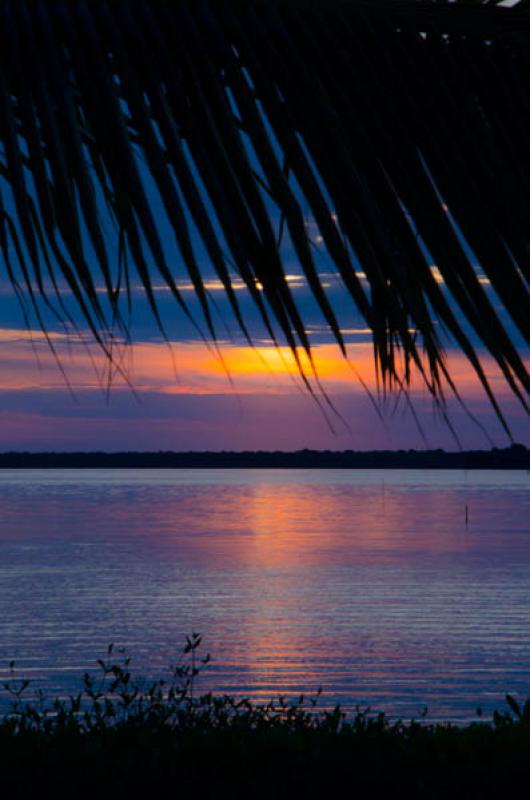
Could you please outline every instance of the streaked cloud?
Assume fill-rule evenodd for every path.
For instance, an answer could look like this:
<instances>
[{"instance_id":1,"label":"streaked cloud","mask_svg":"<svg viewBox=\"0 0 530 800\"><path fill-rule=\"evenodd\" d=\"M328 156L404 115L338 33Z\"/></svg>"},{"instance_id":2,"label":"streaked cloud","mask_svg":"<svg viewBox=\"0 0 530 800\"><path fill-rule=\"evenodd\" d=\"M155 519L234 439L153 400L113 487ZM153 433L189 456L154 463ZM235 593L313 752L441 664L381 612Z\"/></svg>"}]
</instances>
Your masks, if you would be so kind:
<instances>
[{"instance_id":1,"label":"streaked cloud","mask_svg":"<svg viewBox=\"0 0 530 800\"><path fill-rule=\"evenodd\" d=\"M106 389L110 381L113 391L130 390L157 392L172 394L201 393L210 394L239 393L284 394L301 390L300 367L310 380L315 372L328 391L335 393L363 392L359 378L373 391L377 386L371 341L362 339L369 334L368 328L350 328L347 333L360 338L347 344L348 359L344 358L335 344L317 342L312 349L312 362L300 347L295 356L288 347L277 347L265 342L253 347L222 342L216 347L197 342L179 342L141 341L131 345L117 338L112 347L113 364L108 361L88 336L75 336L56 332L51 334L55 355L51 351L45 336L40 332L30 333L17 329L0 329L0 390L7 391L26 389L47 389L65 385L65 376L74 388ZM463 396L474 397L480 395L480 384L468 362L462 355L449 352L448 358L449 369ZM490 379L499 392L503 393L503 380L491 359L485 359ZM417 374L412 383L412 391L424 392L423 380ZM309 326L308 334L318 336L321 332L320 326Z\"/></svg>"},{"instance_id":2,"label":"streaked cloud","mask_svg":"<svg viewBox=\"0 0 530 800\"><path fill-rule=\"evenodd\" d=\"M425 446L405 398L392 394L380 406L382 422L359 379L375 394L376 388L371 341L353 341L348 346L349 361L342 357L336 345L317 343L313 349L314 366L341 419L325 403L320 409L302 385L296 360L288 348L277 349L266 341L254 348L222 342L218 350L196 342L176 342L170 347L161 342L141 341L131 347L118 339L113 349L115 361L109 372L109 363L88 339L55 332L52 339L63 374L42 332L30 335L18 328L0 329L0 449L294 449L308 447L327 449L363 449ZM449 367L463 398L500 447L508 443L465 358L449 353ZM413 381L410 397L431 446L456 447L440 414L433 412L433 404L419 377ZM491 360L486 362L492 384L500 399L518 440L530 445L530 432L524 412L506 390L501 376L492 368ZM465 447L487 447L489 442L455 402L449 401L450 414ZM307 355L299 351L300 362L318 392ZM76 399L68 392L65 376L69 381ZM336 432L331 433L323 408Z\"/></svg>"}]
</instances>

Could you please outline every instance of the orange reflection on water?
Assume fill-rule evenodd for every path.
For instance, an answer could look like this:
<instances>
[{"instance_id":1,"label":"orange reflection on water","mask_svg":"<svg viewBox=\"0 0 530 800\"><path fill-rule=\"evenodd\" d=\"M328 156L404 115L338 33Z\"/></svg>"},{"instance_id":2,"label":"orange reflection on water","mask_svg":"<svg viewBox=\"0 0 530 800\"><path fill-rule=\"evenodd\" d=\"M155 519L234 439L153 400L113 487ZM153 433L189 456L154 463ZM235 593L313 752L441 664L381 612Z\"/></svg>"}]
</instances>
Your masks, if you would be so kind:
<instances>
[{"instance_id":1,"label":"orange reflection on water","mask_svg":"<svg viewBox=\"0 0 530 800\"><path fill-rule=\"evenodd\" d=\"M289 472L285 471L286 484L262 483L253 487L252 493L231 506L229 513L249 530L244 539L233 542L234 548L229 555L231 559L267 568L305 566L325 566L336 561L338 553L343 564L378 561L382 558L406 560L409 553L413 555L418 551L418 521L412 512L410 498L401 492L386 488L383 482L366 490L331 484L314 487L289 482ZM473 545L473 539L461 535L464 524L464 507L447 517L447 510L454 494L442 491L432 492L430 510L433 516L447 519L447 530L443 536L421 536L421 550L433 554L464 552ZM425 517L425 527L433 518Z\"/></svg>"},{"instance_id":2,"label":"orange reflection on water","mask_svg":"<svg viewBox=\"0 0 530 800\"><path fill-rule=\"evenodd\" d=\"M54 670L58 642L70 642L72 664L86 664L110 641L121 642L153 666L164 652L174 653L186 632L199 630L214 658L210 689L262 699L325 687L324 701L341 700L351 709L357 702L409 717L424 707L454 719L462 707L470 714L497 689L500 702L506 689L527 687L530 542L528 476L456 473L324 471L134 471L92 471L3 475L1 541L4 557L2 638L8 654L26 653L46 670ZM471 524L464 526L464 505L469 504Z\"/></svg>"}]
</instances>

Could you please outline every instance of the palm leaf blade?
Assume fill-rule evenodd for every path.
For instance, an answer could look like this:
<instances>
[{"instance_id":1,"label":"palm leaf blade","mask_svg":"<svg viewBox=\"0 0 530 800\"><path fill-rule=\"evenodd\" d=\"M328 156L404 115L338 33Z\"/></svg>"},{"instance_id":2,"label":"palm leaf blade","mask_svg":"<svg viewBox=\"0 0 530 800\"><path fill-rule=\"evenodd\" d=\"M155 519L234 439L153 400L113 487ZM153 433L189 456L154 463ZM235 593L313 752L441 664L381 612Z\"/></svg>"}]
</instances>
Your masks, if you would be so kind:
<instances>
[{"instance_id":1,"label":"palm leaf blade","mask_svg":"<svg viewBox=\"0 0 530 800\"><path fill-rule=\"evenodd\" d=\"M122 287L130 285L128 260L120 258L119 280L112 273L97 197L104 195L119 233L119 252L129 251L156 318L162 326L154 290L154 272L159 274L184 312L190 315L166 256L163 230L153 213L150 192L156 191L173 232L177 256L187 269L211 337L217 336L189 222L224 287L235 318L248 341L251 337L233 289L228 262L248 289L274 342L283 338L296 355L300 345L312 359L303 316L286 279L287 267L274 232L278 218L288 232L301 272L336 342L345 349L340 323L323 285L302 210L309 207L323 244L348 293L373 332L376 361L384 383L409 381L409 363L416 363L434 397L442 398L442 381L448 378L439 330L444 326L470 361L499 415L475 342L492 354L513 393L525 404L530 391L524 344L530 343L530 154L523 141L530 115L530 7L522 2L512 8L466 2L326 2L175 0L21 1L0 0L0 141L3 147L1 173L9 186L15 222L9 223L2 209L2 251L5 259L11 230L29 301L33 302L32 274L41 297L46 295L41 264L45 263L58 293L55 271L62 275L100 342L107 323L87 259L82 231L86 231L116 319ZM444 283L441 288L432 277L431 253ZM502 304L503 316L496 313L489 284ZM360 262L368 287L360 281L353 262ZM405 355L405 372L401 375L396 349ZM11 263L6 263L9 280L17 282ZM477 273L475 255L486 280Z\"/></svg>"}]
</instances>

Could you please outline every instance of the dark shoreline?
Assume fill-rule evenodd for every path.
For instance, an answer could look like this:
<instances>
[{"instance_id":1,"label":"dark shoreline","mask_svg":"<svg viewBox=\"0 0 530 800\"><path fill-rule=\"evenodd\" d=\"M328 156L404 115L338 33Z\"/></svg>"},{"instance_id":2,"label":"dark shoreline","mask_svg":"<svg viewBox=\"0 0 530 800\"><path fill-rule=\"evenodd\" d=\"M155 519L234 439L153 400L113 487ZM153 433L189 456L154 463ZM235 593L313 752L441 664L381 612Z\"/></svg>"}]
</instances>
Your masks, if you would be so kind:
<instances>
[{"instance_id":1,"label":"dark shoreline","mask_svg":"<svg viewBox=\"0 0 530 800\"><path fill-rule=\"evenodd\" d=\"M501 469L530 469L530 449L516 443L509 448L478 451L447 452L442 450L406 451L325 451L303 450L292 452L275 451L237 452L85 452L14 452L0 453L0 469L161 469L227 469L231 468L288 469Z\"/></svg>"}]
</instances>

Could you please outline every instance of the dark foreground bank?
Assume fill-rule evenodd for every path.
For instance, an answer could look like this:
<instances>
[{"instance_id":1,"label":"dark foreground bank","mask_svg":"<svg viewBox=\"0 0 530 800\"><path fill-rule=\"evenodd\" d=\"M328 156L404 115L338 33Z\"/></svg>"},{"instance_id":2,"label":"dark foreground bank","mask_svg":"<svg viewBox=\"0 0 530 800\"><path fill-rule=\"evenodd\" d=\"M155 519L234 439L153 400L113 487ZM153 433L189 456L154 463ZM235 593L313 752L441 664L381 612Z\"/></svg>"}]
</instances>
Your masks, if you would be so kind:
<instances>
[{"instance_id":1,"label":"dark foreground bank","mask_svg":"<svg viewBox=\"0 0 530 800\"><path fill-rule=\"evenodd\" d=\"M222 452L62 452L42 452L38 453L18 452L0 453L0 469L81 469L85 468L140 469L148 468L157 469L233 468L320 469L530 469L530 450L519 443L507 448L478 451L447 452L442 450L403 451L319 451L307 449L293 452L272 451Z\"/></svg>"},{"instance_id":2,"label":"dark foreground bank","mask_svg":"<svg viewBox=\"0 0 530 800\"><path fill-rule=\"evenodd\" d=\"M426 721L396 722L363 710L346 719L337 707L333 712L319 712L314 700L278 701L265 705L196 693L196 679L202 662L197 652L201 637L191 636L185 650L186 661L174 668L169 679L147 682L133 678L127 657L99 661L100 671L97 677L86 676L78 695L48 703L42 698L27 700L28 683L13 678L5 684L12 697L12 709L0 722L0 770L5 797L22 797L50 787L56 796L99 796L100 792L152 796L175 796L221 798L373 797L378 791L415 798L465 798L504 797L521 782L525 788L530 777L530 702L523 706L508 696L506 710L496 713L492 722L477 722L466 726L430 725Z\"/></svg>"}]
</instances>

